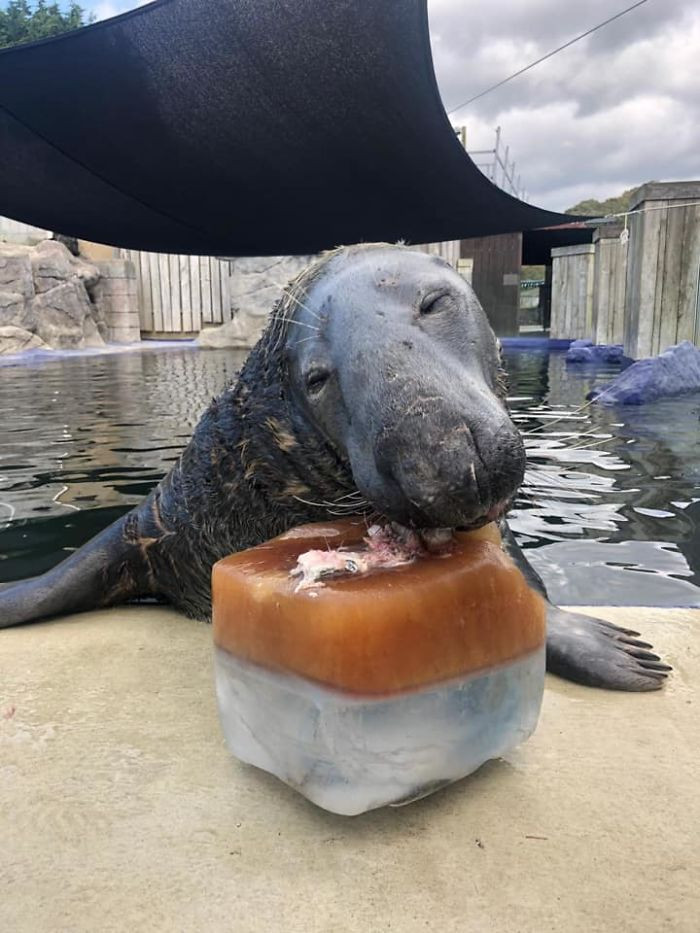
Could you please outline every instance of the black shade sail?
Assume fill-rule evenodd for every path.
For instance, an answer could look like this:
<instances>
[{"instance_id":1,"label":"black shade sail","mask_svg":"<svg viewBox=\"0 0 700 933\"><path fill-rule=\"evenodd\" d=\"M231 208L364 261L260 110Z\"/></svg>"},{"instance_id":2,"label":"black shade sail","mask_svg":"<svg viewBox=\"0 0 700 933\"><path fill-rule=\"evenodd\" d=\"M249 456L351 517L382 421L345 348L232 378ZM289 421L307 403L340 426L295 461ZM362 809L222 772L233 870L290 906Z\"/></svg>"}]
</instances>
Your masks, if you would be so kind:
<instances>
[{"instance_id":1,"label":"black shade sail","mask_svg":"<svg viewBox=\"0 0 700 933\"><path fill-rule=\"evenodd\" d=\"M584 244L593 242L594 226L587 226L583 223L571 223L560 226L526 231L523 236L522 249L522 264L527 265L545 265L552 263L551 250L555 248Z\"/></svg>"},{"instance_id":2,"label":"black shade sail","mask_svg":"<svg viewBox=\"0 0 700 933\"><path fill-rule=\"evenodd\" d=\"M93 241L148 251L216 255L306 254L346 243L379 240L420 243L526 230L565 222L573 218L533 207L502 192L476 168L457 140L441 103L433 70L424 0L159 0L132 12L50 40L0 52L0 215Z\"/></svg>"}]
</instances>

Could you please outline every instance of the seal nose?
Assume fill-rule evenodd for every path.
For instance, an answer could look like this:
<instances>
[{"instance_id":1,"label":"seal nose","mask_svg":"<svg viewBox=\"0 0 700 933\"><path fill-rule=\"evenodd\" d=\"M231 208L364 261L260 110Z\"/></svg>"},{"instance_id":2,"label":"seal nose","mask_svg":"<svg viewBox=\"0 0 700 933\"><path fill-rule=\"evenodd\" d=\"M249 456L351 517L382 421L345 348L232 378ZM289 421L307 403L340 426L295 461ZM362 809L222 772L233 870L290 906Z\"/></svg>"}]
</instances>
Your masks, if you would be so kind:
<instances>
[{"instance_id":1,"label":"seal nose","mask_svg":"<svg viewBox=\"0 0 700 933\"><path fill-rule=\"evenodd\" d=\"M523 479L525 463L524 449L516 430L505 416L500 425L486 436L479 436L461 419L437 432L407 433L403 431L386 432L379 440L375 448L375 460L378 472L399 493L404 515L392 515L399 521L409 521L424 526L474 526L492 520L514 493ZM394 506L399 503L394 495Z\"/></svg>"},{"instance_id":2,"label":"seal nose","mask_svg":"<svg viewBox=\"0 0 700 933\"><path fill-rule=\"evenodd\" d=\"M406 503L407 511L412 521L432 526L470 524L490 507L490 497L487 478L481 464L477 465L478 455L467 428L463 427L459 431L450 433L431 449L389 435L377 448L377 466L380 473L391 480L399 489Z\"/></svg>"}]
</instances>

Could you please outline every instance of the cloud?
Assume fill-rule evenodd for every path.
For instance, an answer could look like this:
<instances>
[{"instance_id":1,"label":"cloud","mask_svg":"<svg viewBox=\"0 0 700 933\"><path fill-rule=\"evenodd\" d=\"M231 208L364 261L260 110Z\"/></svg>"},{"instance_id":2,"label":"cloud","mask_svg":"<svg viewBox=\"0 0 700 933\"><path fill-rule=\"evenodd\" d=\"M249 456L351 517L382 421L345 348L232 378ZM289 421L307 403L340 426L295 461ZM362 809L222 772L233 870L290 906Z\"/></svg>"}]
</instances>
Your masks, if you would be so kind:
<instances>
[{"instance_id":1,"label":"cloud","mask_svg":"<svg viewBox=\"0 0 700 933\"><path fill-rule=\"evenodd\" d=\"M688 0L667 0L663 3L648 3L451 116L454 122L467 125L470 149L492 147L494 127L500 124L531 200L548 208L563 209L584 197L607 197L649 179L662 180L699 177L700 171L699 147L700 105L700 8ZM428 0L436 74L446 108L451 108L623 8L625 3L595 0L583 5L563 5L560 0L488 0L465 4L463 0Z\"/></svg>"},{"instance_id":2,"label":"cloud","mask_svg":"<svg viewBox=\"0 0 700 933\"><path fill-rule=\"evenodd\" d=\"M112 17L151 1L149 0L103 0L103 2L93 3L85 3L84 7L88 12L92 12L97 20L102 20Z\"/></svg>"}]
</instances>

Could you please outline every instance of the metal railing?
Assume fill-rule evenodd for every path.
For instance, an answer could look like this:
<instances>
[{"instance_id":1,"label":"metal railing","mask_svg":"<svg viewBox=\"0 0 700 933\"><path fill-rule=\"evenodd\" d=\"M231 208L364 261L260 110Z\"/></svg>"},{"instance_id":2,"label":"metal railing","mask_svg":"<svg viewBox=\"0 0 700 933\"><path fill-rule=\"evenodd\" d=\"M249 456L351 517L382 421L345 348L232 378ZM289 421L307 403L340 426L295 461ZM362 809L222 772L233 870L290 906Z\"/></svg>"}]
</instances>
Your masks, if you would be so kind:
<instances>
[{"instance_id":1,"label":"metal railing","mask_svg":"<svg viewBox=\"0 0 700 933\"><path fill-rule=\"evenodd\" d=\"M495 140L493 148L487 149L470 149L467 144L466 126L456 128L457 134L475 164L489 180L505 191L522 200L527 200L526 192L521 182L521 175L516 173L516 162L510 160L510 149L507 144L503 149L501 136L502 132L500 125L495 129Z\"/></svg>"}]
</instances>

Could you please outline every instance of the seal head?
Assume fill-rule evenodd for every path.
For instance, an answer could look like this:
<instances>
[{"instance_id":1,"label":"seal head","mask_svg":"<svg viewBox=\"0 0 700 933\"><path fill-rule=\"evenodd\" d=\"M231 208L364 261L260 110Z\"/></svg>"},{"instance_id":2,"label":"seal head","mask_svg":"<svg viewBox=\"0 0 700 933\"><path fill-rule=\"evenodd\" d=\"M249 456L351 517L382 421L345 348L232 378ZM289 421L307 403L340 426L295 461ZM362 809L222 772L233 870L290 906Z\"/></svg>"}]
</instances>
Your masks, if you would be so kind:
<instances>
[{"instance_id":1,"label":"seal head","mask_svg":"<svg viewBox=\"0 0 700 933\"><path fill-rule=\"evenodd\" d=\"M505 405L505 382L496 341L471 286L440 258L406 250L366 248L343 251L329 259L325 270L296 309L286 342L287 363L299 416L316 427L341 458L348 462L356 488L378 511L396 521L421 527L476 527L499 517L523 480L526 459L524 446Z\"/></svg>"}]
</instances>

